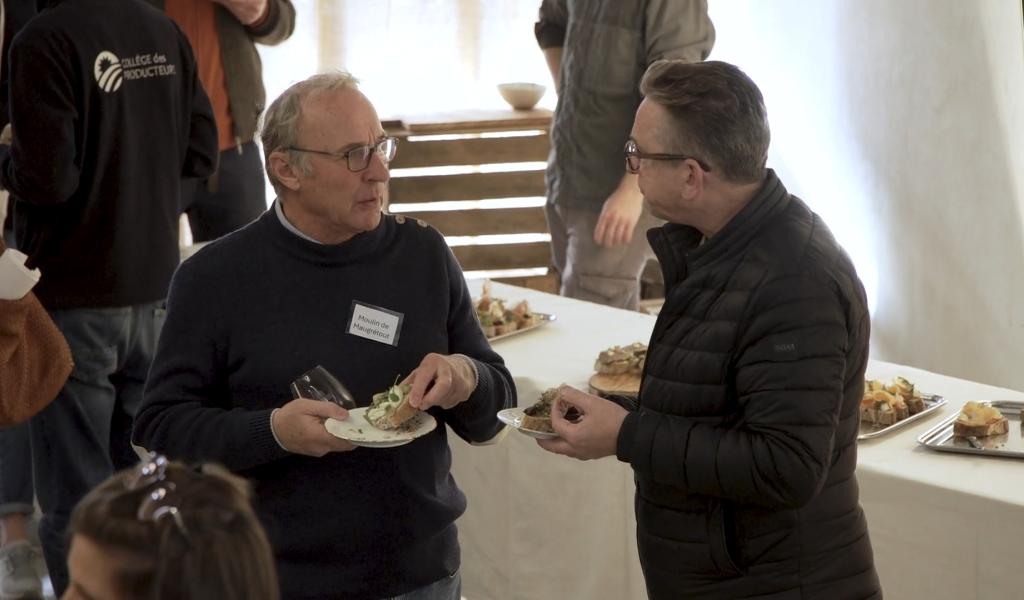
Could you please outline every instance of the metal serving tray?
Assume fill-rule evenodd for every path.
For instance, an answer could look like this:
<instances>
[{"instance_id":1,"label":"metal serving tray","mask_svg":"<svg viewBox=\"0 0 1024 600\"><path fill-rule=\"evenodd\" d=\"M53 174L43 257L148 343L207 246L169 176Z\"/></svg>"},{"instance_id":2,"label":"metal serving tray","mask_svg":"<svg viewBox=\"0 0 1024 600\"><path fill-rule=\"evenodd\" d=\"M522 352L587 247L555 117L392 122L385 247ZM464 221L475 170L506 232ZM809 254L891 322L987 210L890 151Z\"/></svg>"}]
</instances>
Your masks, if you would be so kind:
<instances>
[{"instance_id":1,"label":"metal serving tray","mask_svg":"<svg viewBox=\"0 0 1024 600\"><path fill-rule=\"evenodd\" d=\"M487 338L489 342L492 342L535 330L556 320L556 316L552 314L534 312L533 314L539 318L539 322L535 325L499 335L493 337Z\"/></svg>"},{"instance_id":2,"label":"metal serving tray","mask_svg":"<svg viewBox=\"0 0 1024 600\"><path fill-rule=\"evenodd\" d=\"M861 421L860 424L860 430L857 440L864 440L871 439L885 435L893 431L904 427L923 418L939 409L942 405L946 404L946 399L941 396L937 395L922 394L922 399L925 405L924 410L905 419L889 425L882 425Z\"/></svg>"},{"instance_id":3,"label":"metal serving tray","mask_svg":"<svg viewBox=\"0 0 1024 600\"><path fill-rule=\"evenodd\" d=\"M1024 407L1024 402L1012 401L993 401L986 403L1000 410L1009 422L1009 430L1007 434L986 437L966 438L953 435L953 424L960 412L950 416L917 438L918 443L933 450L949 452L1018 458L1024 458L1024 437L1022 433L1021 411Z\"/></svg>"}]
</instances>

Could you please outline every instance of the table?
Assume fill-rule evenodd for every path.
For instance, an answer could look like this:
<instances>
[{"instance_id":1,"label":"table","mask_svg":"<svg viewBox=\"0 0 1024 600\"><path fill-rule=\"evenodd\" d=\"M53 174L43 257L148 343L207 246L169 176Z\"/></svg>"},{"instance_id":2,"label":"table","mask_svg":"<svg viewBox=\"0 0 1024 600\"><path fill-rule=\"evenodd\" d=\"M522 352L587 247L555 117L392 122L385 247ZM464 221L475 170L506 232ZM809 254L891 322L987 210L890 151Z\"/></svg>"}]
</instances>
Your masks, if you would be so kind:
<instances>
[{"instance_id":1,"label":"table","mask_svg":"<svg viewBox=\"0 0 1024 600\"><path fill-rule=\"evenodd\" d=\"M524 435L511 431L501 443L474 448L451 435L455 478L469 499L469 508L459 522L463 554L464 594L468 600L614 599L646 599L636 548L632 471L613 457L585 463L549 454ZM1018 558L1024 535L1024 464L1011 460L931 452L916 445L916 437L969 400L1024 399L1024 394L883 362L870 361L868 377L886 379L902 374L926 392L944 395L949 404L921 422L884 437L860 443L857 474L879 571L887 599L1002 598L1024 595L1024 566ZM648 340L655 320L652 316L600 306L527 289L494 284L494 295L510 301L529 300L534 310L556 314L554 324L494 343L515 377L522 406L532 403L543 389L564 383L585 389L597 352L607 346ZM478 294L479 282L471 282L471 289Z\"/></svg>"}]
</instances>

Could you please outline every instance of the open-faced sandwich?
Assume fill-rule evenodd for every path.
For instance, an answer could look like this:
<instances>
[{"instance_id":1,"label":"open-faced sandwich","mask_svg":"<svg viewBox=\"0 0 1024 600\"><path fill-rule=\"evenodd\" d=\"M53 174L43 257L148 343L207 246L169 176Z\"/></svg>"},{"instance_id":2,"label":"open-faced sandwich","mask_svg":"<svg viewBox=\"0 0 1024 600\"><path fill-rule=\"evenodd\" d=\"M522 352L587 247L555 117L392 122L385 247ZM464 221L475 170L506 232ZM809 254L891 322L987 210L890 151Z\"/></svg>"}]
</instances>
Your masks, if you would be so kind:
<instances>
[{"instance_id":1,"label":"open-faced sandwich","mask_svg":"<svg viewBox=\"0 0 1024 600\"><path fill-rule=\"evenodd\" d=\"M901 377L895 377L889 385L877 380L866 380L864 392L860 408L861 420L870 423L880 425L890 425L925 410L926 406L923 397L913 384Z\"/></svg>"},{"instance_id":2,"label":"open-faced sandwich","mask_svg":"<svg viewBox=\"0 0 1024 600\"><path fill-rule=\"evenodd\" d=\"M969 400L963 407L954 424L954 434L963 437L973 436L982 437L1005 434L1009 431L1008 419L1002 415L998 409L989 405Z\"/></svg>"},{"instance_id":3,"label":"open-faced sandwich","mask_svg":"<svg viewBox=\"0 0 1024 600\"><path fill-rule=\"evenodd\" d=\"M475 301L475 310L482 329L486 337L491 338L536 325L540 322L539 316L532 312L526 300L521 301L510 309L508 309L504 300L492 296L490 281L486 281L483 285L481 297Z\"/></svg>"},{"instance_id":4,"label":"open-faced sandwich","mask_svg":"<svg viewBox=\"0 0 1024 600\"><path fill-rule=\"evenodd\" d=\"M647 351L647 345L636 342L627 346L613 346L599 353L593 369L598 373L608 375L633 374L640 375L643 369Z\"/></svg>"},{"instance_id":5,"label":"open-faced sandwich","mask_svg":"<svg viewBox=\"0 0 1024 600\"><path fill-rule=\"evenodd\" d=\"M626 346L614 346L600 352L595 362L594 367L595 372L588 381L591 392L603 396L621 396L634 397L639 393L641 378L647 351L647 345L637 342Z\"/></svg>"},{"instance_id":6,"label":"open-faced sandwich","mask_svg":"<svg viewBox=\"0 0 1024 600\"><path fill-rule=\"evenodd\" d=\"M909 409L903 398L884 389L877 389L871 392L866 389L860 405L861 420L878 425L890 425L904 419L909 416Z\"/></svg>"},{"instance_id":7,"label":"open-faced sandwich","mask_svg":"<svg viewBox=\"0 0 1024 600\"><path fill-rule=\"evenodd\" d=\"M412 387L410 383L401 385L396 384L386 391L373 395L371 404L364 413L366 419L374 426L383 430L392 430L400 428L420 411L408 403L409 395Z\"/></svg>"},{"instance_id":8,"label":"open-faced sandwich","mask_svg":"<svg viewBox=\"0 0 1024 600\"><path fill-rule=\"evenodd\" d=\"M539 432L554 433L551 421L551 411L560 394L559 388L549 388L543 392L537 402L525 409L522 419L521 428ZM570 406L565 414L565 418L570 421L576 421L581 415L575 407Z\"/></svg>"}]
</instances>

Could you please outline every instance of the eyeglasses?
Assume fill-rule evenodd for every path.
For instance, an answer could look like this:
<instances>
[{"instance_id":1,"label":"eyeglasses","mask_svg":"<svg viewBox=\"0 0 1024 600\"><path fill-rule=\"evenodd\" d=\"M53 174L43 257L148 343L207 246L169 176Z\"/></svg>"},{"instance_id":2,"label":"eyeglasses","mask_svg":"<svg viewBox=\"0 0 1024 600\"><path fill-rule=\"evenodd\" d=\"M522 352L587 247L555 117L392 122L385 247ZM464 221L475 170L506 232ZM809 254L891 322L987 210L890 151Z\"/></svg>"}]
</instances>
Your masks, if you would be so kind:
<instances>
[{"instance_id":1,"label":"eyeglasses","mask_svg":"<svg viewBox=\"0 0 1024 600\"><path fill-rule=\"evenodd\" d=\"M183 537L188 541L188 532L178 508L175 504L175 495L176 487L175 483L166 480L166 473L169 462L165 456L153 454L138 465L132 477L126 481L126 492L145 491L141 499L136 515L138 520L159 523L164 517L170 517Z\"/></svg>"},{"instance_id":2,"label":"eyeglasses","mask_svg":"<svg viewBox=\"0 0 1024 600\"><path fill-rule=\"evenodd\" d=\"M627 165L627 171L632 174L637 174L640 170L640 159L657 160L682 160L693 159L705 172L711 172L711 168L701 159L690 155L655 153L645 153L640 151L635 140L630 139L625 143L624 154Z\"/></svg>"},{"instance_id":3,"label":"eyeglasses","mask_svg":"<svg viewBox=\"0 0 1024 600\"><path fill-rule=\"evenodd\" d=\"M374 144L357 147L344 152L333 152L295 147L287 147L286 150L319 154L328 156L338 159L346 159L348 169L353 172L359 172L368 168L373 153L377 154L385 165L389 164L396 154L398 140L393 137L387 137Z\"/></svg>"}]
</instances>

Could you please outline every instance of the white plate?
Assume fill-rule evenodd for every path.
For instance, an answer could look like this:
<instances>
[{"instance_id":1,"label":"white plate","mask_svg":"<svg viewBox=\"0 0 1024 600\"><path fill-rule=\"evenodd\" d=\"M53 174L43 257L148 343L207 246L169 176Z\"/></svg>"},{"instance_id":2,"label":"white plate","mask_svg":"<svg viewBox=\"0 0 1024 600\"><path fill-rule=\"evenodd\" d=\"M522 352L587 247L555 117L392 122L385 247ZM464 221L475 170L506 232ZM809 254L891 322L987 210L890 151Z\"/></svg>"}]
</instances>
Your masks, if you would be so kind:
<instances>
[{"instance_id":1,"label":"white plate","mask_svg":"<svg viewBox=\"0 0 1024 600\"><path fill-rule=\"evenodd\" d=\"M437 425L436 419L431 415L425 412L421 412L414 416L406 426L397 430L384 430L376 428L368 422L364 415L367 406L350 410L348 419L341 421L334 419L327 419L324 424L328 432L355 445L373 448L386 448L404 445L434 430Z\"/></svg>"},{"instance_id":2,"label":"white plate","mask_svg":"<svg viewBox=\"0 0 1024 600\"><path fill-rule=\"evenodd\" d=\"M531 437L539 439L553 439L559 437L555 433L539 431L525 428L522 425L524 413L524 409L519 407L502 410L498 412L496 416L502 422L516 429L522 433Z\"/></svg>"}]
</instances>

